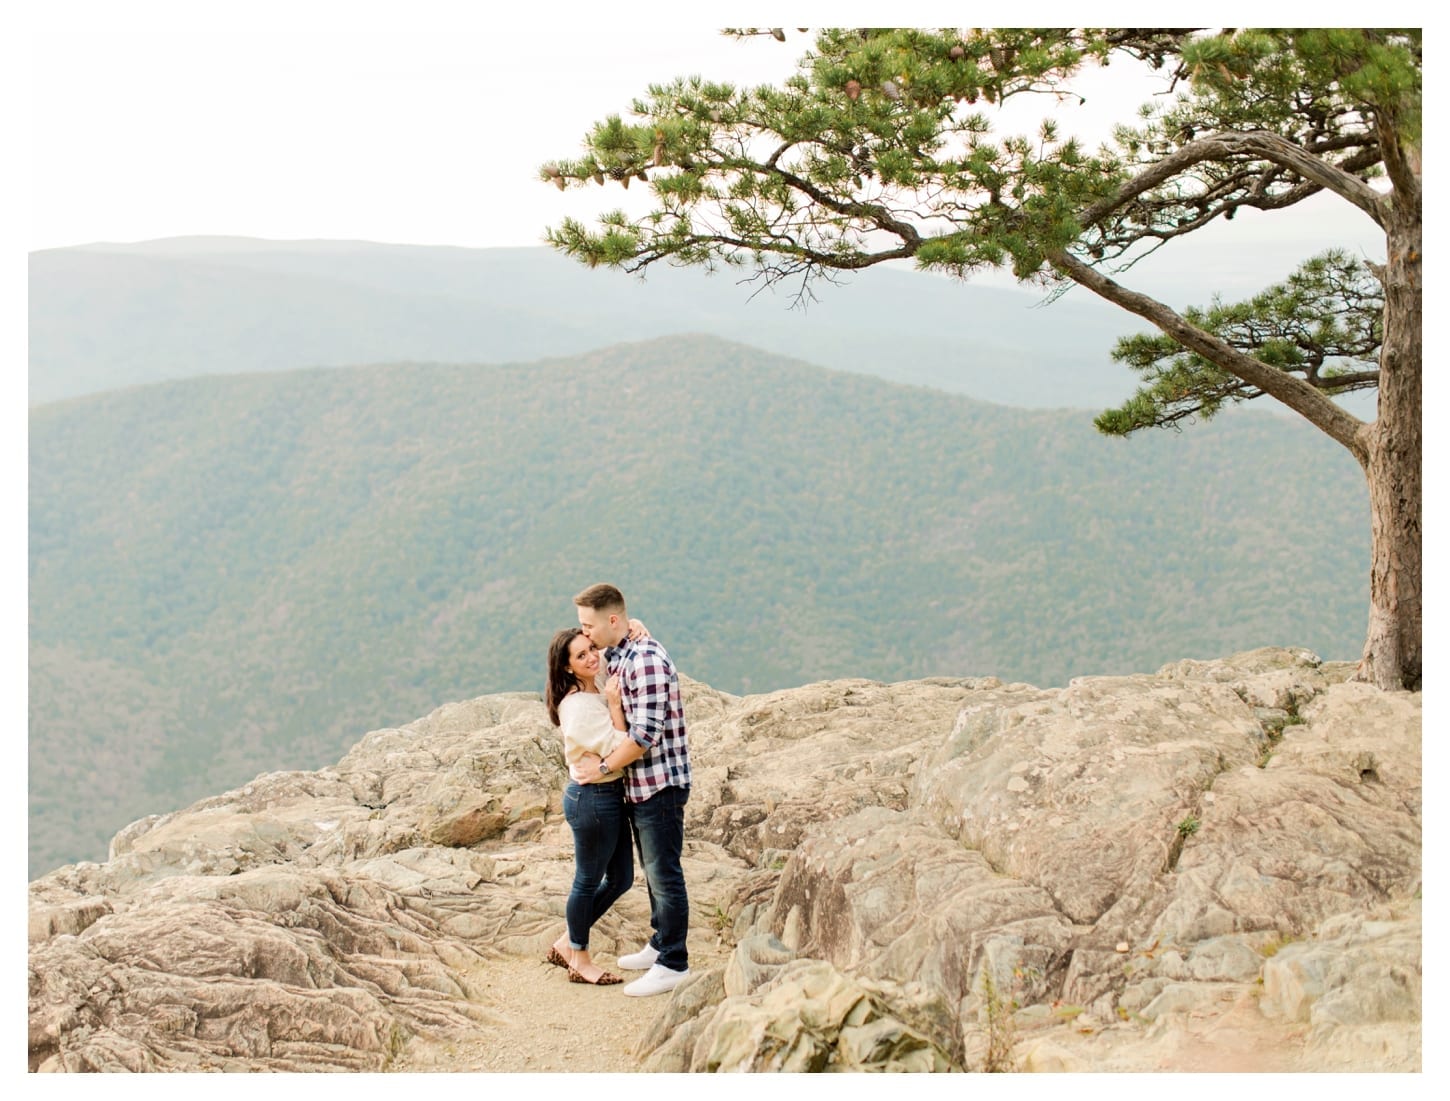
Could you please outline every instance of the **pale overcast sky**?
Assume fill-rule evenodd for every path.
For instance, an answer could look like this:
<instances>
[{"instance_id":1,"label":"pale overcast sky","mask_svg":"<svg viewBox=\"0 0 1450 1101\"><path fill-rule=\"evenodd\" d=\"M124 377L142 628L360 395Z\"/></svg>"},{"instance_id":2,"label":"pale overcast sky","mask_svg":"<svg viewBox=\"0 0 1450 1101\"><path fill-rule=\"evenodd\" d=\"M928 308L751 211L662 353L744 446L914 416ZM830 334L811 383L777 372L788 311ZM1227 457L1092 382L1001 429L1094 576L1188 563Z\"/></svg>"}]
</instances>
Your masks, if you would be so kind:
<instances>
[{"instance_id":1,"label":"pale overcast sky","mask_svg":"<svg viewBox=\"0 0 1450 1101\"><path fill-rule=\"evenodd\" d=\"M238 235L278 239L323 238L474 247L539 245L546 225L623 205L638 210L648 192L610 187L561 193L536 178L540 163L576 154L591 122L627 106L651 82L692 73L748 84L779 81L811 38L788 27L786 43L720 36L717 22L765 22L747 7L690 24L654 5L612 9L605 18L527 9L533 20L482 18L479 3L390 4L252 0L220 16L219 5L138 0L116 5L58 0L31 15L29 61L31 202L26 250L184 235ZM1246 237L1270 252L1283 245L1284 269L1331 238L1372 249L1380 236L1363 216L1330 201L1236 229L1225 252L1206 234L1194 266L1241 268ZM1064 123L1093 141L1164 85L1161 77L1137 77L1122 62L1107 71L1089 70L1081 82L1090 107L1063 112ZM1051 104L1040 99L1020 103L1015 129L1032 130ZM851 10L835 5L833 22L848 22Z\"/></svg>"},{"instance_id":2,"label":"pale overcast sky","mask_svg":"<svg viewBox=\"0 0 1450 1101\"><path fill-rule=\"evenodd\" d=\"M622 20L609 30L522 29L504 24L447 31L429 28L425 18L406 31L368 30L366 20L339 19L332 27L310 23L240 30L143 28L36 34L32 56L33 200L29 248L188 234L235 234L275 238L353 238L404 243L482 246L539 244L543 227L580 205L537 179L540 163L576 153L589 123L682 68L757 83L787 74L792 51L777 43L728 41L709 27L640 30ZM622 195L613 189L580 193L595 204Z\"/></svg>"}]
</instances>

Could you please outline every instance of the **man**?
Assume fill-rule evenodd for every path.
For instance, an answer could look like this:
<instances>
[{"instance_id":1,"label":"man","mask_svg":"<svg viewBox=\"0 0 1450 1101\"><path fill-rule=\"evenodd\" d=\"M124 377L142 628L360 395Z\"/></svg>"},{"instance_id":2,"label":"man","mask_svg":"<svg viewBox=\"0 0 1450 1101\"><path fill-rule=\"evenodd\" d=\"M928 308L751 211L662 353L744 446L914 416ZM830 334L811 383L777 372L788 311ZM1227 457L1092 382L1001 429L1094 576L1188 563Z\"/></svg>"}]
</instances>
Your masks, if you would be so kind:
<instances>
[{"instance_id":1,"label":"man","mask_svg":"<svg viewBox=\"0 0 1450 1101\"><path fill-rule=\"evenodd\" d=\"M627 996L648 996L668 992L689 976L687 947L688 899L681 861L685 810L691 783L688 743L677 673L664 648L654 638L631 639L624 597L615 586L598 583L574 597L582 632L603 651L609 676L619 675L629 737L605 758L586 753L570 771L576 783L593 782L615 769L626 768L626 795L639 844L650 899L652 936L639 952L619 957L620 968L646 971L645 975L623 987Z\"/></svg>"}]
</instances>

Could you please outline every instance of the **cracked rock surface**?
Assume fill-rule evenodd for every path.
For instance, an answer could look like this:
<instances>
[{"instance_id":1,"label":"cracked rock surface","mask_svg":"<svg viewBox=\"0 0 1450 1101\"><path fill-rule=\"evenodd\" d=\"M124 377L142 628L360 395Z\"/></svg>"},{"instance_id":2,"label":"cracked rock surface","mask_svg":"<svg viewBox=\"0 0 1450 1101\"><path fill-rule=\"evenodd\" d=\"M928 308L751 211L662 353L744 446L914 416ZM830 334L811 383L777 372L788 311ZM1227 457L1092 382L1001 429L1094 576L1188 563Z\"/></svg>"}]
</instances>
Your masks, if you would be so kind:
<instances>
[{"instance_id":1,"label":"cracked rock surface","mask_svg":"<svg viewBox=\"0 0 1450 1101\"><path fill-rule=\"evenodd\" d=\"M743 698L684 683L695 776L686 822L693 978L667 996L629 1002L618 1066L577 1062L549 1043L510 1064L495 1044L513 1013L502 978L540 956L560 930L573 853L559 805L565 774L558 738L535 694L509 693L450 704L405 727L371 732L331 769L267 774L236 790L125 827L105 863L65 866L30 884L29 1045L31 1070L418 1070L425 1051L454 1053L421 1069L656 1070L1420 1070L1421 697L1380 692L1302 650L1273 648L1131 676L1083 677L1058 690L970 677L887 684L847 679ZM580 994L555 973L525 978L532 1027L557 1010L559 1029L591 1050ZM596 929L592 949L607 962L649 935L643 876Z\"/></svg>"}]
</instances>

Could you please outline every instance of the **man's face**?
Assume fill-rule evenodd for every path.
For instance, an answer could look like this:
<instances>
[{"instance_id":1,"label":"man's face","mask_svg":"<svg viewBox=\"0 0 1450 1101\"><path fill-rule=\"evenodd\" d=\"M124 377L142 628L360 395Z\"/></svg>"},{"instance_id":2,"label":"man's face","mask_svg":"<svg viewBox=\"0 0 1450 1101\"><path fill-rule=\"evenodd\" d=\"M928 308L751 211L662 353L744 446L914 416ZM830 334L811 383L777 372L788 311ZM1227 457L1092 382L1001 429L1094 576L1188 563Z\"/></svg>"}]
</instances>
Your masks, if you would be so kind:
<instances>
[{"instance_id":1,"label":"man's face","mask_svg":"<svg viewBox=\"0 0 1450 1101\"><path fill-rule=\"evenodd\" d=\"M576 605L580 627L591 642L602 650L615 645L625 636L624 621L620 615L608 613L601 609L595 609Z\"/></svg>"}]
</instances>

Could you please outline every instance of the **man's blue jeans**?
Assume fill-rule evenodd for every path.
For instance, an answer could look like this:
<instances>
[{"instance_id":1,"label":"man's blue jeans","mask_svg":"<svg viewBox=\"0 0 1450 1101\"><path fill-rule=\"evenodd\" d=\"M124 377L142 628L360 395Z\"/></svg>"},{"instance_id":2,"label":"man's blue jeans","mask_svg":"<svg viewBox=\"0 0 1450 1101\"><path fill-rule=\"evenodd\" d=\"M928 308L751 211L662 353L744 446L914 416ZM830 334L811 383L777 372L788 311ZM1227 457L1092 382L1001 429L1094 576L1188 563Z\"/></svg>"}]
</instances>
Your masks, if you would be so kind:
<instances>
[{"instance_id":1,"label":"man's blue jeans","mask_svg":"<svg viewBox=\"0 0 1450 1101\"><path fill-rule=\"evenodd\" d=\"M575 874L571 891L566 904L566 920L570 946L575 949L587 949L591 927L632 884L634 868L630 829L623 791L623 779L609 783L580 785L571 781L566 787L563 799L564 815L573 832L575 853Z\"/></svg>"},{"instance_id":2,"label":"man's blue jeans","mask_svg":"<svg viewBox=\"0 0 1450 1101\"><path fill-rule=\"evenodd\" d=\"M650 898L652 934L649 942L659 953L658 964L675 971L687 971L688 896L681 862L684 832L684 813L689 794L689 787L667 786L643 802L629 804L635 831L638 838Z\"/></svg>"}]
</instances>

